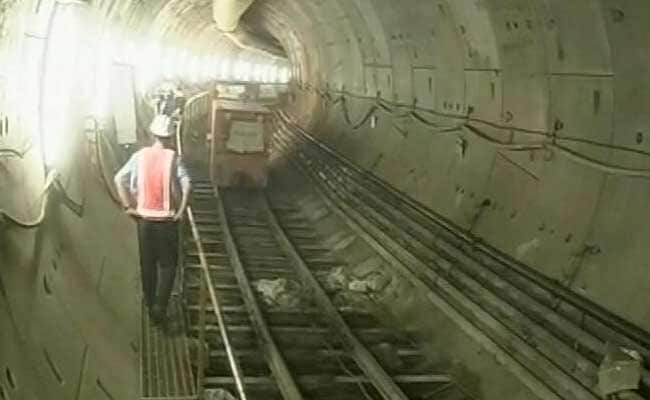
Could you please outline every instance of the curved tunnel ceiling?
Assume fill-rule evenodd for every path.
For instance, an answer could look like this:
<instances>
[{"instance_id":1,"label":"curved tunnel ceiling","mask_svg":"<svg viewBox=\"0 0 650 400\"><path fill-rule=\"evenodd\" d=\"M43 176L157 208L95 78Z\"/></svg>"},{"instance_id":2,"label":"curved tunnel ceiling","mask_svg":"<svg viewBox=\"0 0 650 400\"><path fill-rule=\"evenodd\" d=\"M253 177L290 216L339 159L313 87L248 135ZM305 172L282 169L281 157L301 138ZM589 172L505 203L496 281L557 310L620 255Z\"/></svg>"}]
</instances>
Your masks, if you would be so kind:
<instances>
[{"instance_id":1,"label":"curved tunnel ceiling","mask_svg":"<svg viewBox=\"0 0 650 400\"><path fill-rule=\"evenodd\" d=\"M650 4L643 1L485 1L463 0L445 1L331 0L325 1L257 0L243 16L241 24L256 38L258 47L283 47L293 67L296 100L289 107L303 124L318 128L325 140L356 161L445 216L499 248L639 324L650 327L646 307L620 296L609 282L639 293L649 284L642 271L647 254L641 242L630 243L616 236L623 228L645 233L633 211L645 208L647 187L647 173L650 118L646 105L650 96L650 53L643 48L649 33L643 22L650 14ZM172 34L214 51L234 51L234 46L215 29L210 18L211 1L179 1L166 3L152 22L146 18L154 4L124 6L135 11L131 26ZM377 99L399 110L418 109L437 127L450 128L451 134L437 134L437 129L392 116L377 115L377 127L349 122L361 119ZM331 100L346 96L344 103Z\"/></svg>"},{"instance_id":2,"label":"curved tunnel ceiling","mask_svg":"<svg viewBox=\"0 0 650 400\"><path fill-rule=\"evenodd\" d=\"M259 57L286 55L293 68L292 99L286 109L342 154L480 239L623 317L650 331L650 313L647 306L650 217L646 210L650 193L650 111L650 53L648 49L650 1L636 0L257 0L242 17L240 42ZM82 220L52 219L38 243L32 233L17 234L0 244L0 252L17 243L28 243L10 256L18 260L2 275L11 309L30 310L24 316L10 315L14 330L0 332L0 343L41 343L37 332L56 331L57 322L76 315L22 297L11 288L35 287L29 265L46 264L67 251L51 237L115 239L119 247L133 250L129 227L115 212ZM106 26L124 26L135 40L156 39L203 53L234 56L243 51L213 25L211 0L102 0L91 4L104 18ZM2 1L0 13L2 55L17 53L16 60L29 53L23 46L24 32L41 39L53 1ZM2 206L28 216L43 183L37 154L29 154L24 162L34 166L33 170L12 164L6 168L17 193L1 193ZM110 303L111 313L101 325L108 331L123 318L131 324L133 317L121 300L98 296L103 307L70 298L61 301L83 316L105 311L103 302ZM79 359L85 363L87 348L100 350L89 359L101 367L117 366L89 339L97 331L84 332L85 347L59 348L57 356L77 368ZM28 83L18 67L6 62L0 72L15 95ZM30 361L22 361L21 346L4 346L0 354L30 374ZM69 249L74 266L97 258L90 244ZM116 255L112 267L134 263L131 250ZM107 208L111 205L103 193L88 192L94 203ZM104 265L89 267L88 281L104 275ZM129 339L120 333L115 340L125 347ZM60 336L80 334L62 326ZM114 290L128 286L117 277ZM104 381L118 388L121 382ZM62 279L59 285L75 285ZM8 108L21 108L8 101Z\"/></svg>"}]
</instances>

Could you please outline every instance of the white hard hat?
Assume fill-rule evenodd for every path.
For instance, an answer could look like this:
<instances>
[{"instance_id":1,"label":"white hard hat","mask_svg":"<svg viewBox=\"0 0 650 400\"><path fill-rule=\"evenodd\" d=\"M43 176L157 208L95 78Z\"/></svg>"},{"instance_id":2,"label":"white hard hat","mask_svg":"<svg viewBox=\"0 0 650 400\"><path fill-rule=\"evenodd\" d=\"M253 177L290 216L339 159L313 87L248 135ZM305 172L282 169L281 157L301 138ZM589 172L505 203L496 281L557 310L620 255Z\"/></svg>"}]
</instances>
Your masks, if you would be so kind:
<instances>
[{"instance_id":1,"label":"white hard hat","mask_svg":"<svg viewBox=\"0 0 650 400\"><path fill-rule=\"evenodd\" d=\"M164 114L160 114L155 116L149 128L152 134L159 137L171 137L173 134L171 127L171 118Z\"/></svg>"}]
</instances>

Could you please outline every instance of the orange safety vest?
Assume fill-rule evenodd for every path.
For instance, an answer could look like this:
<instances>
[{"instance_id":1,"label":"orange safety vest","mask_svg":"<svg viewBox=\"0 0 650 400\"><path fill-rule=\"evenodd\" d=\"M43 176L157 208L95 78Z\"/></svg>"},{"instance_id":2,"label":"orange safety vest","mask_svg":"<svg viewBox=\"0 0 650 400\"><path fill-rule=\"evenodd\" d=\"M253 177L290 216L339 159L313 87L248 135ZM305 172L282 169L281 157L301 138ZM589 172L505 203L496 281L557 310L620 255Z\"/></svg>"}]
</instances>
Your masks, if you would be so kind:
<instances>
[{"instance_id":1,"label":"orange safety vest","mask_svg":"<svg viewBox=\"0 0 650 400\"><path fill-rule=\"evenodd\" d=\"M137 211L143 218L160 219L168 219L173 217L175 213L172 203L172 169L175 156L175 151L155 145L142 149L138 155L137 188Z\"/></svg>"}]
</instances>

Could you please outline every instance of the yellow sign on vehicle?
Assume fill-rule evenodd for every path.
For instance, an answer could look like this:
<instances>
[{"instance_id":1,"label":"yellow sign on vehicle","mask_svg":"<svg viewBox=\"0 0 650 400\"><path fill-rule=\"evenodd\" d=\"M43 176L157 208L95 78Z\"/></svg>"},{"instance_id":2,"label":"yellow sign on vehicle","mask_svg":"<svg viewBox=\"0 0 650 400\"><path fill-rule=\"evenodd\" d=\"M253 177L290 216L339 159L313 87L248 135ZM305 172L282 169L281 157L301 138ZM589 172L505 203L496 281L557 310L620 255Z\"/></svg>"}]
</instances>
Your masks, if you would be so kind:
<instances>
[{"instance_id":1,"label":"yellow sign on vehicle","mask_svg":"<svg viewBox=\"0 0 650 400\"><path fill-rule=\"evenodd\" d=\"M245 153L264 152L264 135L263 124L260 122L236 121L232 121L229 137L226 143L226 147L228 150L240 153Z\"/></svg>"}]
</instances>

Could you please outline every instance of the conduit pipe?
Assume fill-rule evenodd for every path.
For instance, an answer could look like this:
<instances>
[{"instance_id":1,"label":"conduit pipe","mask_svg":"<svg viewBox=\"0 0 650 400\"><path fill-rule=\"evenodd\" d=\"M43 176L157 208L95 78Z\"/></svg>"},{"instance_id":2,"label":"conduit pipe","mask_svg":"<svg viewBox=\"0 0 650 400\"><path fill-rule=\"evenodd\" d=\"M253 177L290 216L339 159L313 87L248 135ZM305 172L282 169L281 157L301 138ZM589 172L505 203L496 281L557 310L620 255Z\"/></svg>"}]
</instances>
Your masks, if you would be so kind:
<instances>
[{"instance_id":1,"label":"conduit pipe","mask_svg":"<svg viewBox=\"0 0 650 400\"><path fill-rule=\"evenodd\" d=\"M284 49L258 37L250 32L241 24L235 31L226 33L224 34L236 45L242 49L260 53L272 58L286 59L287 57Z\"/></svg>"},{"instance_id":2,"label":"conduit pipe","mask_svg":"<svg viewBox=\"0 0 650 400\"><path fill-rule=\"evenodd\" d=\"M213 0L213 18L215 21L219 30L223 32L230 33L234 32L238 27L241 16L247 11L254 1L255 0Z\"/></svg>"}]
</instances>

